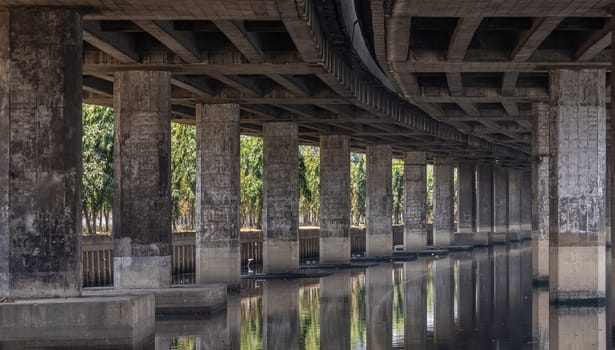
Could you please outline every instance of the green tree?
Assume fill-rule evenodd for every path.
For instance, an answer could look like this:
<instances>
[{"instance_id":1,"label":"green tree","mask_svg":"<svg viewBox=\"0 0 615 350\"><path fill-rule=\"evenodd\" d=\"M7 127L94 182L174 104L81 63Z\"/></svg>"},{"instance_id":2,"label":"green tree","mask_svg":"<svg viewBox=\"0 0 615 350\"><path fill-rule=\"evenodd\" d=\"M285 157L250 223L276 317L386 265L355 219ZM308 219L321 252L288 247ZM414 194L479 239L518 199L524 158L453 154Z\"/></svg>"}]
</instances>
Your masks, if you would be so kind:
<instances>
[{"instance_id":1,"label":"green tree","mask_svg":"<svg viewBox=\"0 0 615 350\"><path fill-rule=\"evenodd\" d=\"M426 215L426 222L431 223L433 222L433 190L434 186L433 169L433 165L427 165L426 170L426 179L427 187L426 198L427 202Z\"/></svg>"},{"instance_id":2,"label":"green tree","mask_svg":"<svg viewBox=\"0 0 615 350\"><path fill-rule=\"evenodd\" d=\"M318 224L320 204L320 153L318 147L306 146L300 146L299 153L299 176L300 198L300 215L303 220L303 224L310 225Z\"/></svg>"},{"instance_id":3,"label":"green tree","mask_svg":"<svg viewBox=\"0 0 615 350\"><path fill-rule=\"evenodd\" d=\"M171 181L173 220L173 227L177 229L179 219L184 219L186 226L191 229L195 228L196 170L196 131L195 127L190 125L172 123L171 128Z\"/></svg>"},{"instance_id":4,"label":"green tree","mask_svg":"<svg viewBox=\"0 0 615 350\"><path fill-rule=\"evenodd\" d=\"M404 171L403 160L397 159L393 159L392 164L392 189L393 201L392 205L393 215L393 224L400 224L404 205Z\"/></svg>"},{"instance_id":5,"label":"green tree","mask_svg":"<svg viewBox=\"0 0 615 350\"><path fill-rule=\"evenodd\" d=\"M262 220L263 175L263 139L256 137L242 136L240 140L241 149L240 150L240 186L241 218L243 226L254 227L260 228Z\"/></svg>"},{"instance_id":6,"label":"green tree","mask_svg":"<svg viewBox=\"0 0 615 350\"><path fill-rule=\"evenodd\" d=\"M365 154L351 153L351 215L353 224L360 224L365 222L366 188L366 181Z\"/></svg>"}]
</instances>

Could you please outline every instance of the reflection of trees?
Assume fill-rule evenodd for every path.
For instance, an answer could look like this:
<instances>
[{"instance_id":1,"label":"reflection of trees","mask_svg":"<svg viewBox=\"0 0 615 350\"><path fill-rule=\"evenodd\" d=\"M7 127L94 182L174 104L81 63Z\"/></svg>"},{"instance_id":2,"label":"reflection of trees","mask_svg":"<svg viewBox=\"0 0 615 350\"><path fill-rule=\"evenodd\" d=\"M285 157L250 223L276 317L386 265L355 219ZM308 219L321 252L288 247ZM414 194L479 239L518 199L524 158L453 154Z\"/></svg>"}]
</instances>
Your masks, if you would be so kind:
<instances>
[{"instance_id":1,"label":"reflection of trees","mask_svg":"<svg viewBox=\"0 0 615 350\"><path fill-rule=\"evenodd\" d=\"M262 304L262 299L261 295L256 297L243 297L241 300L241 307L240 346L241 350L263 350L263 340L262 311L263 311Z\"/></svg>"},{"instance_id":2,"label":"reflection of trees","mask_svg":"<svg viewBox=\"0 0 615 350\"><path fill-rule=\"evenodd\" d=\"M393 268L393 332L393 338L394 342L398 339L403 339L404 333L404 286L403 265L394 265Z\"/></svg>"},{"instance_id":3,"label":"reflection of trees","mask_svg":"<svg viewBox=\"0 0 615 350\"><path fill-rule=\"evenodd\" d=\"M182 337L177 337L173 339L171 346L171 350L196 350L196 342L194 338L195 337L185 336L180 336Z\"/></svg>"},{"instance_id":4,"label":"reflection of trees","mask_svg":"<svg viewBox=\"0 0 615 350\"><path fill-rule=\"evenodd\" d=\"M299 293L299 320L300 342L300 349L309 350L320 349L320 308L319 293L320 289L319 284L313 284L309 285L301 286Z\"/></svg>"},{"instance_id":5,"label":"reflection of trees","mask_svg":"<svg viewBox=\"0 0 615 350\"><path fill-rule=\"evenodd\" d=\"M352 275L351 282L351 349L366 349L366 307L365 303L366 299L365 280L365 272Z\"/></svg>"}]
</instances>

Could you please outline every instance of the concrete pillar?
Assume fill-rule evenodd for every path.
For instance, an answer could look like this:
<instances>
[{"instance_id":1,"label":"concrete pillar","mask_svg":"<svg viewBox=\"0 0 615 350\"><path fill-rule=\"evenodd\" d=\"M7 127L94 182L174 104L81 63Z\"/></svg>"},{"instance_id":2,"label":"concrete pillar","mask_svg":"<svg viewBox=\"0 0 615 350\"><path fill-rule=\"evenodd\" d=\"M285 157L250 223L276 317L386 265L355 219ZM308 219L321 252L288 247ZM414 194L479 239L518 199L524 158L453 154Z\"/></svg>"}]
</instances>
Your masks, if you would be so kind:
<instances>
[{"instance_id":1,"label":"concrete pillar","mask_svg":"<svg viewBox=\"0 0 615 350\"><path fill-rule=\"evenodd\" d=\"M151 71L127 71L115 73L114 84L114 114L115 132L114 155L114 206L113 210L114 256L114 287L119 288L159 288L171 286L171 194L170 139L171 98L170 73Z\"/></svg>"},{"instance_id":2,"label":"concrete pillar","mask_svg":"<svg viewBox=\"0 0 615 350\"><path fill-rule=\"evenodd\" d=\"M426 344L427 320L427 260L423 259L416 260L403 263L404 275L404 338L406 348L413 348L410 346L424 347Z\"/></svg>"},{"instance_id":3,"label":"concrete pillar","mask_svg":"<svg viewBox=\"0 0 615 350\"><path fill-rule=\"evenodd\" d=\"M350 263L351 249L349 232L350 228L350 137L341 135L334 135L330 136L321 136L320 143L320 258L320 264L341 263Z\"/></svg>"},{"instance_id":4,"label":"concrete pillar","mask_svg":"<svg viewBox=\"0 0 615 350\"><path fill-rule=\"evenodd\" d=\"M332 275L320 279L320 291L319 295L320 301L320 350L326 350L349 349L351 345L351 275L349 271L339 271Z\"/></svg>"},{"instance_id":5,"label":"concrete pillar","mask_svg":"<svg viewBox=\"0 0 615 350\"><path fill-rule=\"evenodd\" d=\"M551 301L565 303L572 301L578 301L603 303L606 297L606 260L605 199L606 177L606 121L605 70L569 70L563 69L550 72L550 116L551 138L550 151L551 155L550 170L550 215L549 284Z\"/></svg>"},{"instance_id":6,"label":"concrete pillar","mask_svg":"<svg viewBox=\"0 0 615 350\"><path fill-rule=\"evenodd\" d=\"M521 198L522 176L520 169L510 169L508 175L508 231L513 232L518 235L521 230Z\"/></svg>"},{"instance_id":7,"label":"concrete pillar","mask_svg":"<svg viewBox=\"0 0 615 350\"><path fill-rule=\"evenodd\" d=\"M454 165L452 159L446 158L435 158L434 164L433 215L433 246L449 246L453 244L454 230Z\"/></svg>"},{"instance_id":8,"label":"concrete pillar","mask_svg":"<svg viewBox=\"0 0 615 350\"><path fill-rule=\"evenodd\" d=\"M480 164L478 168L477 175L477 231L483 233L488 233L494 231L493 210L493 166L490 164Z\"/></svg>"},{"instance_id":9,"label":"concrete pillar","mask_svg":"<svg viewBox=\"0 0 615 350\"><path fill-rule=\"evenodd\" d=\"M263 283L263 349L281 349L298 350L300 345L299 342L299 281L295 279L293 280L270 280Z\"/></svg>"},{"instance_id":10,"label":"concrete pillar","mask_svg":"<svg viewBox=\"0 0 615 350\"><path fill-rule=\"evenodd\" d=\"M202 105L198 104L196 109L197 169L196 199L197 215L195 260L196 262L196 283L224 283L231 288L238 288L240 283L240 143L239 104Z\"/></svg>"},{"instance_id":11,"label":"concrete pillar","mask_svg":"<svg viewBox=\"0 0 615 350\"><path fill-rule=\"evenodd\" d=\"M427 245L426 210L426 156L425 152L406 152L404 162L404 201L404 244L406 250L419 249L424 249Z\"/></svg>"},{"instance_id":12,"label":"concrete pillar","mask_svg":"<svg viewBox=\"0 0 615 350\"><path fill-rule=\"evenodd\" d=\"M390 145L374 145L367 147L366 201L366 255L371 257L378 256L390 256L392 253L392 150Z\"/></svg>"},{"instance_id":13,"label":"concrete pillar","mask_svg":"<svg viewBox=\"0 0 615 350\"><path fill-rule=\"evenodd\" d=\"M520 212L521 222L521 231L524 232L524 237L529 237L531 231L532 213L532 182L531 169L523 169L521 172L522 181L521 179L521 198L520 202L521 208Z\"/></svg>"},{"instance_id":14,"label":"concrete pillar","mask_svg":"<svg viewBox=\"0 0 615 350\"><path fill-rule=\"evenodd\" d=\"M81 273L81 164L82 22L79 11L68 9L12 8L0 13L0 82L2 87L0 99L0 296L19 298L54 297L79 296L82 284Z\"/></svg>"},{"instance_id":15,"label":"concrete pillar","mask_svg":"<svg viewBox=\"0 0 615 350\"><path fill-rule=\"evenodd\" d=\"M495 232L499 233L508 231L508 169L499 167L496 167L494 171L494 214Z\"/></svg>"},{"instance_id":16,"label":"concrete pillar","mask_svg":"<svg viewBox=\"0 0 615 350\"><path fill-rule=\"evenodd\" d=\"M549 217L550 213L549 190L550 172L549 168L550 160L549 144L550 140L549 105L544 102L536 102L532 104L533 119L532 148L532 275L535 282L545 285L548 283L549 273L549 227L550 221Z\"/></svg>"},{"instance_id":17,"label":"concrete pillar","mask_svg":"<svg viewBox=\"0 0 615 350\"><path fill-rule=\"evenodd\" d=\"M450 256L446 256L439 259L433 260L432 266L433 270L434 288L434 343L441 346L453 345L454 341L455 328L454 321L454 286L453 261Z\"/></svg>"},{"instance_id":18,"label":"concrete pillar","mask_svg":"<svg viewBox=\"0 0 615 350\"><path fill-rule=\"evenodd\" d=\"M298 128L295 122L270 122L263 125L264 148L263 241L263 272L269 273L297 272L299 265L298 212Z\"/></svg>"},{"instance_id":19,"label":"concrete pillar","mask_svg":"<svg viewBox=\"0 0 615 350\"><path fill-rule=\"evenodd\" d=\"M375 349L388 350L392 349L392 328L393 282L391 264L383 264L367 268L365 280L366 288L366 314L367 349Z\"/></svg>"},{"instance_id":20,"label":"concrete pillar","mask_svg":"<svg viewBox=\"0 0 615 350\"><path fill-rule=\"evenodd\" d=\"M458 191L457 228L457 232L462 233L470 233L475 232L475 192L475 164L472 162L464 161L460 161L458 165Z\"/></svg>"}]
</instances>

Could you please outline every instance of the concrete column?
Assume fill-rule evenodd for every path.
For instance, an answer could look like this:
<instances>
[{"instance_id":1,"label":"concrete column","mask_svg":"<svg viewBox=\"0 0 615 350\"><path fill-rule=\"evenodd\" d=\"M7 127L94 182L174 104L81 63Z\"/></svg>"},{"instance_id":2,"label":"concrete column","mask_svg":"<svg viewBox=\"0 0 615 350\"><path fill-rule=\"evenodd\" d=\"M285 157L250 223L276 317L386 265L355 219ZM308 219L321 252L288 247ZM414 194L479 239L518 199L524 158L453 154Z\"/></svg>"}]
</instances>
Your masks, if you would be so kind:
<instances>
[{"instance_id":1,"label":"concrete column","mask_svg":"<svg viewBox=\"0 0 615 350\"><path fill-rule=\"evenodd\" d=\"M370 349L388 350L392 349L392 329L393 281L391 267L389 263L371 267L366 270L365 285L366 283L366 316L367 348Z\"/></svg>"},{"instance_id":2,"label":"concrete column","mask_svg":"<svg viewBox=\"0 0 615 350\"><path fill-rule=\"evenodd\" d=\"M434 163L433 217L433 246L449 246L453 244L454 230L454 165L452 159L446 158L435 158Z\"/></svg>"},{"instance_id":3,"label":"concrete column","mask_svg":"<svg viewBox=\"0 0 615 350\"><path fill-rule=\"evenodd\" d=\"M426 346L427 316L427 260L423 259L416 260L403 263L404 275L404 338L406 348L413 348L410 346Z\"/></svg>"},{"instance_id":4,"label":"concrete column","mask_svg":"<svg viewBox=\"0 0 615 350\"><path fill-rule=\"evenodd\" d=\"M320 143L320 264L341 263L350 263L351 249L349 232L350 226L350 137L341 135L334 135L330 136L321 136Z\"/></svg>"},{"instance_id":5,"label":"concrete column","mask_svg":"<svg viewBox=\"0 0 615 350\"><path fill-rule=\"evenodd\" d=\"M378 256L390 256L392 253L392 150L390 145L374 145L367 147L366 202L366 255L371 257Z\"/></svg>"},{"instance_id":6,"label":"concrete column","mask_svg":"<svg viewBox=\"0 0 615 350\"><path fill-rule=\"evenodd\" d=\"M549 227L550 221L549 217L550 213L549 206L549 190L550 172L549 168L550 158L549 145L550 139L549 106L546 102L536 102L532 104L533 117L532 150L532 275L534 281L544 285L548 284L549 272Z\"/></svg>"},{"instance_id":7,"label":"concrete column","mask_svg":"<svg viewBox=\"0 0 615 350\"><path fill-rule=\"evenodd\" d=\"M349 271L340 271L330 276L321 278L320 281L320 350L327 350L350 349L351 345L351 276Z\"/></svg>"},{"instance_id":8,"label":"concrete column","mask_svg":"<svg viewBox=\"0 0 615 350\"><path fill-rule=\"evenodd\" d=\"M298 212L298 128L295 122L270 122L263 125L264 150L263 241L263 272L269 273L297 272L299 265Z\"/></svg>"},{"instance_id":9,"label":"concrete column","mask_svg":"<svg viewBox=\"0 0 615 350\"><path fill-rule=\"evenodd\" d=\"M471 233L475 231L475 192L475 164L472 162L460 161L458 167L458 193L457 228L457 232L462 233Z\"/></svg>"},{"instance_id":10,"label":"concrete column","mask_svg":"<svg viewBox=\"0 0 615 350\"><path fill-rule=\"evenodd\" d=\"M508 231L516 234L518 240L521 229L521 198L522 176L520 169L510 169L508 176Z\"/></svg>"},{"instance_id":11,"label":"concrete column","mask_svg":"<svg viewBox=\"0 0 615 350\"><path fill-rule=\"evenodd\" d=\"M427 245L426 212L426 156L425 152L406 152L404 162L404 201L404 244L406 250L419 249L424 249Z\"/></svg>"},{"instance_id":12,"label":"concrete column","mask_svg":"<svg viewBox=\"0 0 615 350\"><path fill-rule=\"evenodd\" d=\"M238 288L240 283L240 143L239 104L202 105L198 104L196 110L197 167L196 202L197 209L196 246L196 283L223 283L232 288Z\"/></svg>"},{"instance_id":13,"label":"concrete column","mask_svg":"<svg viewBox=\"0 0 615 350\"><path fill-rule=\"evenodd\" d=\"M496 167L494 173L494 212L495 232L501 233L508 231L508 169Z\"/></svg>"},{"instance_id":14,"label":"concrete column","mask_svg":"<svg viewBox=\"0 0 615 350\"><path fill-rule=\"evenodd\" d=\"M82 255L81 250L81 156L82 44L82 20L78 11L68 9L12 8L0 13L0 81L2 88L0 98L0 295L16 298L67 297L79 295L82 283L81 274Z\"/></svg>"},{"instance_id":15,"label":"concrete column","mask_svg":"<svg viewBox=\"0 0 615 350\"><path fill-rule=\"evenodd\" d=\"M483 233L488 233L494 231L493 210L493 168L491 164L480 164L478 168L477 175L477 231Z\"/></svg>"},{"instance_id":16,"label":"concrete column","mask_svg":"<svg viewBox=\"0 0 615 350\"><path fill-rule=\"evenodd\" d=\"M522 180L521 181L521 198L520 202L521 208L520 212L521 220L521 230L524 234L524 237L529 237L531 231L532 213L532 178L530 169L523 169L521 173Z\"/></svg>"},{"instance_id":17,"label":"concrete column","mask_svg":"<svg viewBox=\"0 0 615 350\"><path fill-rule=\"evenodd\" d=\"M170 73L164 72L127 71L115 73L114 84L114 115L115 131L114 154L114 206L113 210L114 256L114 287L119 288L159 288L171 286L171 201L170 134L171 100Z\"/></svg>"},{"instance_id":18,"label":"concrete column","mask_svg":"<svg viewBox=\"0 0 615 350\"><path fill-rule=\"evenodd\" d=\"M551 129L550 160L550 215L549 284L551 301L566 303L571 301L604 302L606 295L606 260L605 199L606 177L606 121L605 70L556 70L550 72L550 125Z\"/></svg>"},{"instance_id":19,"label":"concrete column","mask_svg":"<svg viewBox=\"0 0 615 350\"><path fill-rule=\"evenodd\" d=\"M281 349L298 350L300 345L299 342L299 281L295 279L293 280L274 280L266 281L263 285L263 349Z\"/></svg>"}]
</instances>

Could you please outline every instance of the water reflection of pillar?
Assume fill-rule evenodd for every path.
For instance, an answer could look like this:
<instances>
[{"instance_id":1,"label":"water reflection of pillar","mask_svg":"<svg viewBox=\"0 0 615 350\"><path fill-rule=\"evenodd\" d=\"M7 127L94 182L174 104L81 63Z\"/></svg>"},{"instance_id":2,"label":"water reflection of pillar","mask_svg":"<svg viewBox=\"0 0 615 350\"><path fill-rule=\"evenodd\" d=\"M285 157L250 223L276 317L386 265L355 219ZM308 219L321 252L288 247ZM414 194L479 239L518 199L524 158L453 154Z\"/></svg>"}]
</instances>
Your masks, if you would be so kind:
<instances>
[{"instance_id":1,"label":"water reflection of pillar","mask_svg":"<svg viewBox=\"0 0 615 350\"><path fill-rule=\"evenodd\" d=\"M521 339L525 339L523 335L523 320L524 314L521 307L522 303L521 268L521 259L520 242L510 242L507 248L508 292L507 328L508 332L507 336L511 339L521 341Z\"/></svg>"},{"instance_id":2,"label":"water reflection of pillar","mask_svg":"<svg viewBox=\"0 0 615 350\"><path fill-rule=\"evenodd\" d=\"M327 350L350 349L351 312L350 291L351 276L349 272L337 272L333 275L326 277L320 279L320 350Z\"/></svg>"},{"instance_id":3,"label":"water reflection of pillar","mask_svg":"<svg viewBox=\"0 0 615 350\"><path fill-rule=\"evenodd\" d=\"M487 333L493 318L493 271L492 256L489 254L490 248L478 248L473 250L473 255L475 262L476 272L475 270L476 282L476 297L477 303L476 308L478 332L482 334Z\"/></svg>"},{"instance_id":4,"label":"water reflection of pillar","mask_svg":"<svg viewBox=\"0 0 615 350\"><path fill-rule=\"evenodd\" d=\"M472 258L472 253L462 253L458 254L455 254L458 275L456 280L458 293L458 298L457 303L458 307L459 327L463 333L468 334L472 332L475 324L475 306L476 302L475 295L475 287L474 262Z\"/></svg>"},{"instance_id":5,"label":"water reflection of pillar","mask_svg":"<svg viewBox=\"0 0 615 350\"><path fill-rule=\"evenodd\" d=\"M508 330L506 326L506 321L508 305L508 261L506 252L507 248L505 245L496 245L492 247L494 270L493 268L494 278L493 300L494 302L494 322L493 322L495 334L498 336L504 336Z\"/></svg>"},{"instance_id":6,"label":"water reflection of pillar","mask_svg":"<svg viewBox=\"0 0 615 350\"><path fill-rule=\"evenodd\" d=\"M168 350L183 344L194 344L194 349L201 350L239 350L239 339L233 342L229 337L230 335L226 312L221 312L206 318L190 320L181 319L156 321L155 350Z\"/></svg>"},{"instance_id":7,"label":"water reflection of pillar","mask_svg":"<svg viewBox=\"0 0 615 350\"><path fill-rule=\"evenodd\" d=\"M520 251L521 279L521 289L523 316L522 320L523 338L527 340L532 339L532 285L533 277L531 272L532 270L532 247L530 242L526 241L522 241Z\"/></svg>"},{"instance_id":8,"label":"water reflection of pillar","mask_svg":"<svg viewBox=\"0 0 615 350\"><path fill-rule=\"evenodd\" d=\"M403 263L404 273L404 338L405 348L410 349L416 346L425 344L425 336L427 329L426 315L427 311L427 261L423 259Z\"/></svg>"},{"instance_id":9,"label":"water reflection of pillar","mask_svg":"<svg viewBox=\"0 0 615 350\"><path fill-rule=\"evenodd\" d=\"M548 288L534 288L532 292L532 338L534 343L537 344L536 348L542 350L549 350L549 293Z\"/></svg>"},{"instance_id":10,"label":"water reflection of pillar","mask_svg":"<svg viewBox=\"0 0 615 350\"><path fill-rule=\"evenodd\" d=\"M434 295L434 342L437 344L447 344L452 343L454 335L454 302L453 261L451 257L447 256L433 261Z\"/></svg>"},{"instance_id":11,"label":"water reflection of pillar","mask_svg":"<svg viewBox=\"0 0 615 350\"><path fill-rule=\"evenodd\" d=\"M263 349L299 349L299 282L296 280L271 280L263 284Z\"/></svg>"},{"instance_id":12,"label":"water reflection of pillar","mask_svg":"<svg viewBox=\"0 0 615 350\"><path fill-rule=\"evenodd\" d=\"M549 345L540 349L561 350L565 349L602 350L607 348L606 344L607 340L606 323L606 307L568 307L551 305L550 310L550 324Z\"/></svg>"},{"instance_id":13,"label":"water reflection of pillar","mask_svg":"<svg viewBox=\"0 0 615 350\"><path fill-rule=\"evenodd\" d=\"M367 348L370 350L380 349L384 350L392 348L392 300L393 292L392 274L391 265L384 264L368 268L366 272L366 287L367 301L366 305L367 311Z\"/></svg>"}]
</instances>

